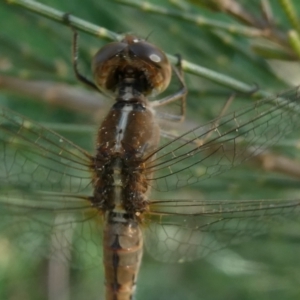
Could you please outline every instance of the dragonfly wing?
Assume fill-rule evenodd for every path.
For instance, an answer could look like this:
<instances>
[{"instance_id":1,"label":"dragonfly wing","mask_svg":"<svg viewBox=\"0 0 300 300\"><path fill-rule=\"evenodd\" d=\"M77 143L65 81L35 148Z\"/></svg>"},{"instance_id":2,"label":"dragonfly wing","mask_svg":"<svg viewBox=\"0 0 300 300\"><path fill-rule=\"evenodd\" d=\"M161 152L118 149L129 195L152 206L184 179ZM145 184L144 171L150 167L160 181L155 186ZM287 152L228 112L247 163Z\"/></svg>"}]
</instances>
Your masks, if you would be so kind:
<instances>
[{"instance_id":1,"label":"dragonfly wing","mask_svg":"<svg viewBox=\"0 0 300 300\"><path fill-rule=\"evenodd\" d=\"M92 196L91 169L93 165L93 157L82 149L58 134L5 108L0 107L0 229L2 237L6 237L21 250L25 249L29 253L41 253L51 258L56 256L61 260L73 260L75 254L82 258L91 257L95 258L97 253L97 265L99 262L99 244L101 240L100 234L92 235L96 231L100 231L94 217L99 213L91 208L88 196Z\"/></svg>"},{"instance_id":2,"label":"dragonfly wing","mask_svg":"<svg viewBox=\"0 0 300 300\"><path fill-rule=\"evenodd\" d=\"M40 254L49 258L70 263L74 266L83 266L78 260L85 261L85 265L92 266L100 264L99 260L101 239L99 224L96 220L100 219L97 211L91 208L91 205L86 197L72 194L54 193L18 190L5 188L7 189L0 195L0 227L1 239L6 238L17 249L38 255Z\"/></svg>"},{"instance_id":3,"label":"dragonfly wing","mask_svg":"<svg viewBox=\"0 0 300 300\"><path fill-rule=\"evenodd\" d=\"M299 218L300 206L300 200L293 200L289 201L285 200L271 201L265 200L263 201L182 201L158 202L150 205L151 211L145 231L145 244L150 254L155 258L165 262L177 262L192 261L206 256L231 245L238 244L270 231L272 225L295 218Z\"/></svg>"},{"instance_id":4,"label":"dragonfly wing","mask_svg":"<svg viewBox=\"0 0 300 300\"><path fill-rule=\"evenodd\" d=\"M225 172L249 159L250 158L262 153L269 147L277 142L288 133L300 127L300 98L299 87L271 98L259 101L252 105L226 115L205 125L197 127L172 140L161 147L151 156L146 159L150 159L149 166L145 171L149 173L150 184L156 191L168 191L190 185ZM217 121L219 126L215 125ZM155 172L152 178L152 172Z\"/></svg>"},{"instance_id":5,"label":"dragonfly wing","mask_svg":"<svg viewBox=\"0 0 300 300\"><path fill-rule=\"evenodd\" d=\"M83 193L91 190L91 179L90 168L92 168L92 157L85 151L71 142L56 133L5 108L0 107L0 186L11 185L15 185L22 188L71 193Z\"/></svg>"}]
</instances>

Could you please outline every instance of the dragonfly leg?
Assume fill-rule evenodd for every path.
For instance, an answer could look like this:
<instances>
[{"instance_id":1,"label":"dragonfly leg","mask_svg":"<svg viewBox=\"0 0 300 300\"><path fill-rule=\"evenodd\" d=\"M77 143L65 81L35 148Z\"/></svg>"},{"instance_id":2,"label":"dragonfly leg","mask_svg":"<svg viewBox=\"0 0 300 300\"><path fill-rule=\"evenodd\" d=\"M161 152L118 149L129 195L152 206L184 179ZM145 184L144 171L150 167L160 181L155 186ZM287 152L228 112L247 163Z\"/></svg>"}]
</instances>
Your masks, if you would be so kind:
<instances>
[{"instance_id":1,"label":"dragonfly leg","mask_svg":"<svg viewBox=\"0 0 300 300\"><path fill-rule=\"evenodd\" d=\"M210 131L209 129L207 133L203 138L194 140L191 142L197 146L199 146L205 143L209 138L214 131L214 129L217 129L220 120L224 115L227 111L235 97L236 96L234 92L233 94L229 95L231 96L226 100L226 102L221 110L215 121L211 124L212 126ZM166 132L166 131L161 130L161 136L170 140L178 138L178 135ZM183 138L179 138L179 140L181 140L182 142L186 142L188 141Z\"/></svg>"},{"instance_id":2,"label":"dragonfly leg","mask_svg":"<svg viewBox=\"0 0 300 300\"><path fill-rule=\"evenodd\" d=\"M65 13L63 17L63 20L65 24L66 24L72 29L73 33L72 52L72 63L74 72L77 79L86 85L98 91L99 93L99 90L97 86L90 80L80 73L78 67L78 34L75 28L73 27L71 17L72 17L70 13Z\"/></svg>"},{"instance_id":3,"label":"dragonfly leg","mask_svg":"<svg viewBox=\"0 0 300 300\"><path fill-rule=\"evenodd\" d=\"M178 59L177 67L173 66L172 67L173 73L174 73L179 81L180 86L179 90L171 95L168 96L159 100L153 101L151 102L151 106L155 108L156 107L163 106L175 101L180 100L181 105L180 110L180 114L178 115L174 115L166 113L157 113L158 117L162 119L166 119L172 121L178 122L182 122L185 118L186 110L186 102L187 88L184 79L182 69L182 61L181 56L177 55Z\"/></svg>"},{"instance_id":4,"label":"dragonfly leg","mask_svg":"<svg viewBox=\"0 0 300 300\"><path fill-rule=\"evenodd\" d=\"M78 35L77 31L73 28L72 27L73 33L72 54L72 60L73 68L76 78L83 83L88 86L95 90L99 91L98 87L90 80L80 73L80 72L78 68Z\"/></svg>"}]
</instances>

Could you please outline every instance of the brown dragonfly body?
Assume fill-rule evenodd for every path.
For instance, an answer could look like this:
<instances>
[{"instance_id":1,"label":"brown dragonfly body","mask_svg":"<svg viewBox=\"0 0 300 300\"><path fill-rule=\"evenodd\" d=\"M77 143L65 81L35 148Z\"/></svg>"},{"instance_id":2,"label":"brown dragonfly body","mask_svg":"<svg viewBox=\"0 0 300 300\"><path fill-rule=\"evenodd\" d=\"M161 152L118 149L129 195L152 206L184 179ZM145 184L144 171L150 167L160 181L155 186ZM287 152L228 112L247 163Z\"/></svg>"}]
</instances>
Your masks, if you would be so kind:
<instances>
[{"instance_id":1,"label":"brown dragonfly body","mask_svg":"<svg viewBox=\"0 0 300 300\"><path fill-rule=\"evenodd\" d=\"M270 222L294 214L298 215L300 200L226 201L206 201L199 198L190 200L183 199L153 200L150 196L150 188L158 193L179 189L225 172L253 156L260 154L288 133L300 127L299 93L297 88L254 104L197 127L179 136L169 135L163 144L159 138L164 135L160 130L154 108L164 105L176 100L181 100L181 113L184 114L184 99L186 92L181 74L174 69L181 84L180 91L163 99L148 102L147 96L155 96L166 89L171 79L171 67L164 53L154 46L133 36L126 36L123 41L108 44L95 55L92 66L95 80L95 84L88 81L77 72L75 54L74 59L75 73L79 79L93 87L113 94L115 102L98 130L95 156L90 154L58 134L5 108L0 110L0 204L1 232L16 240L24 233L30 232L31 241L40 241L31 235L36 234L43 238L54 236L60 241L62 236L72 236L74 241L88 240L85 231L95 234L95 225L100 216L103 220L103 257L107 300L127 300L132 299L141 262L144 245L155 258L165 262L183 262L198 259L218 250L265 232ZM165 112L164 116L174 120L182 119L182 116L172 116ZM73 247L83 256L87 248ZM56 242L54 246L64 251L64 243ZM72 249L70 241L66 238L67 246ZM45 242L41 241L41 245L49 245Z\"/></svg>"},{"instance_id":2,"label":"brown dragonfly body","mask_svg":"<svg viewBox=\"0 0 300 300\"><path fill-rule=\"evenodd\" d=\"M150 189L142 171L143 158L158 146L159 130L154 121L154 117L152 112L141 99L131 101L118 101L113 107L105 120L100 127L97 146L96 165L95 191L93 204L105 213L104 238L103 242L104 248L104 260L106 280L107 299L131 299L142 256L143 246L142 233L140 227L141 220L139 214L145 211L147 207L147 195ZM134 173L130 173L130 168L137 169Z\"/></svg>"},{"instance_id":3,"label":"brown dragonfly body","mask_svg":"<svg viewBox=\"0 0 300 300\"><path fill-rule=\"evenodd\" d=\"M111 43L97 53L94 59L94 66L95 82L102 88L114 91L116 98L116 102L99 128L95 161L94 196L92 200L93 205L101 210L105 214L104 237L103 241L104 251L104 262L106 278L106 300L128 300L132 298L137 276L141 262L143 249L143 238L140 226L142 213L147 210L148 196L150 189L148 182L150 174L144 172L151 160L148 156L154 158L153 151L158 147L160 134L158 126L153 109L149 105L146 95L156 89L160 91L166 87L170 80L170 67L164 54L151 45L132 36L126 36L124 40L119 43ZM106 57L108 49L111 57Z\"/></svg>"}]
</instances>

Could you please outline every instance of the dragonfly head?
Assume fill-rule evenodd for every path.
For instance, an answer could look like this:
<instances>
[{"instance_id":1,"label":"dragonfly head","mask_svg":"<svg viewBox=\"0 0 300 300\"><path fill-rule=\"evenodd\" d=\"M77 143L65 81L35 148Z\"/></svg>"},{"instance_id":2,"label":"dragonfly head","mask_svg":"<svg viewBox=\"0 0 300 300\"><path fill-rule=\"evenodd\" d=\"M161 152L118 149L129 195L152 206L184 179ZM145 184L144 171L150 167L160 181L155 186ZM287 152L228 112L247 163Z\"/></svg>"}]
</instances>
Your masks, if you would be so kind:
<instances>
[{"instance_id":1,"label":"dragonfly head","mask_svg":"<svg viewBox=\"0 0 300 300\"><path fill-rule=\"evenodd\" d=\"M92 68L96 85L102 90L106 92L119 93L120 88L124 88L124 85L130 85L140 93L144 95L156 95L164 91L169 85L171 77L171 66L164 52L155 46L147 42L132 35L126 35L122 41L109 43L100 49L95 55L92 62Z\"/></svg>"}]
</instances>

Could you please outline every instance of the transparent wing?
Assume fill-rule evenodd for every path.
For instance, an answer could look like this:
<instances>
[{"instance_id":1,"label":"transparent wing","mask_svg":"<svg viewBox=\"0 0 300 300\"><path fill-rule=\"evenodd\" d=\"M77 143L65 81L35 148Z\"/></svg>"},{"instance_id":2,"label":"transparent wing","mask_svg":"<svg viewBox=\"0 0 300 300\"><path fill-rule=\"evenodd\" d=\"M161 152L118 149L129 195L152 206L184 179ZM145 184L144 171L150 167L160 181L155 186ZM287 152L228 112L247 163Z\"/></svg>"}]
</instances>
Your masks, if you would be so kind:
<instances>
[{"instance_id":1,"label":"transparent wing","mask_svg":"<svg viewBox=\"0 0 300 300\"><path fill-rule=\"evenodd\" d=\"M101 218L96 210L91 208L88 198L72 194L54 193L18 190L13 187L13 189L6 189L1 192L0 199L0 226L1 238L5 238L21 251L25 251L57 260L70 263L74 266L83 266L77 261L85 259L84 267L102 264L99 258L101 254Z\"/></svg>"},{"instance_id":2,"label":"transparent wing","mask_svg":"<svg viewBox=\"0 0 300 300\"><path fill-rule=\"evenodd\" d=\"M150 184L155 190L162 191L167 191L189 185L217 175L226 171L252 157L261 153L288 133L300 127L300 99L299 88L297 88L268 99L259 101L254 104L224 116L218 120L213 120L204 126L200 126L183 134L164 145L147 158L150 162L149 166L146 170L146 175L148 171ZM216 121L220 124L216 126ZM155 176L151 177L152 172Z\"/></svg>"},{"instance_id":3,"label":"transparent wing","mask_svg":"<svg viewBox=\"0 0 300 300\"><path fill-rule=\"evenodd\" d=\"M145 229L145 244L148 251L156 259L166 262L181 262L190 261L201 258L231 245L241 243L271 230L271 227L283 221L292 221L298 218L299 222L300 200L250 201L179 201L159 201L151 203L150 208L150 212L146 221L148 226Z\"/></svg>"},{"instance_id":4,"label":"transparent wing","mask_svg":"<svg viewBox=\"0 0 300 300\"><path fill-rule=\"evenodd\" d=\"M100 219L97 211L91 209L88 196L92 195L91 176L92 158L87 152L56 133L5 108L0 108L0 226L1 236L6 237L20 249L31 250L35 253L39 252L50 257L57 257L61 260L73 260L74 256L83 257L93 257L99 263L101 236L95 232L99 231L96 215Z\"/></svg>"},{"instance_id":5,"label":"transparent wing","mask_svg":"<svg viewBox=\"0 0 300 300\"><path fill-rule=\"evenodd\" d=\"M91 178L90 168L92 167L92 157L85 151L64 138L58 134L7 109L0 107L0 185L15 185L23 188L50 191L57 191L69 193L82 193L90 190Z\"/></svg>"}]
</instances>

